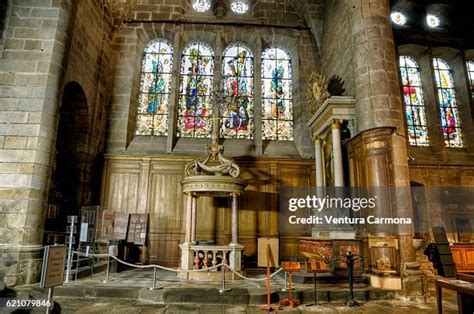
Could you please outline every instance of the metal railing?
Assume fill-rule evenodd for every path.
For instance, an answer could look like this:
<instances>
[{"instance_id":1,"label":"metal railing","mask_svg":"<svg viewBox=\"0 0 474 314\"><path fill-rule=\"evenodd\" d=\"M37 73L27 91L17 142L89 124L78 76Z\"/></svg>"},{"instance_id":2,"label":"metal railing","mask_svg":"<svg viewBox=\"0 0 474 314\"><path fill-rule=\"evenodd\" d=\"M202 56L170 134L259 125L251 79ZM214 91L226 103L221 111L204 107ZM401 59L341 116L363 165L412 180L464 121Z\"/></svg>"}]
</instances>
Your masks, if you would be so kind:
<instances>
[{"instance_id":1,"label":"metal railing","mask_svg":"<svg viewBox=\"0 0 474 314\"><path fill-rule=\"evenodd\" d=\"M72 252L78 256L82 256L103 258L107 258L107 266L106 270L105 279L103 282L108 282L110 274L110 263L112 259L122 264L133 268L146 269L153 268L153 274L152 287L148 288L151 290L161 289L162 287L156 287L157 275L157 270L159 269L172 272L181 273L202 272L206 272L217 271L218 268L220 268L222 272L222 289L219 290L221 293L226 292L231 290L226 287L225 271L230 271L242 279L257 282L262 282L268 279L266 277L262 278L250 278L243 275L228 265L225 261L215 265L205 268L189 270L176 269L162 266L156 264L142 265L138 265L132 264L122 260L115 256L110 254L90 254L86 255L85 253L77 251ZM279 268L269 277L272 278L283 270L282 268ZM67 267L70 267L69 263Z\"/></svg>"}]
</instances>

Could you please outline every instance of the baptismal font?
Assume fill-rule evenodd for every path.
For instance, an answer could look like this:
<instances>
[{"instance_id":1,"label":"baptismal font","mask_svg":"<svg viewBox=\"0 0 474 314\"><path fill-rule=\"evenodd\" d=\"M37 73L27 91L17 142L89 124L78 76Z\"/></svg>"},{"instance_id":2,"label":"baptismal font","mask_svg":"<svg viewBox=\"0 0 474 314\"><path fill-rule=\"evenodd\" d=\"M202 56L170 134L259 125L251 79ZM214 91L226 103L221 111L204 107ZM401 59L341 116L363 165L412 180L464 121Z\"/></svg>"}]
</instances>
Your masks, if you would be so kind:
<instances>
[{"instance_id":1,"label":"baptismal font","mask_svg":"<svg viewBox=\"0 0 474 314\"><path fill-rule=\"evenodd\" d=\"M206 145L206 155L196 159L185 165L185 177L181 182L183 193L187 195L185 235L185 242L180 244L181 254L181 270L196 270L212 268L207 272L182 272L180 276L184 278L198 280L214 280L220 278L219 269L212 267L223 263L228 264L230 268L238 272L241 271L241 262L244 246L238 243L238 198L243 192L247 185L244 181L239 179L240 168L232 159L228 159L223 156L224 148L220 143L220 121L221 111L232 102L232 97L225 95L222 88L216 87L211 97L212 109L212 123L211 144ZM231 199L231 242L227 245L215 245L201 244L196 240L197 221L196 223L198 197L204 197L223 198L227 197ZM229 278L234 278L229 271Z\"/></svg>"}]
</instances>

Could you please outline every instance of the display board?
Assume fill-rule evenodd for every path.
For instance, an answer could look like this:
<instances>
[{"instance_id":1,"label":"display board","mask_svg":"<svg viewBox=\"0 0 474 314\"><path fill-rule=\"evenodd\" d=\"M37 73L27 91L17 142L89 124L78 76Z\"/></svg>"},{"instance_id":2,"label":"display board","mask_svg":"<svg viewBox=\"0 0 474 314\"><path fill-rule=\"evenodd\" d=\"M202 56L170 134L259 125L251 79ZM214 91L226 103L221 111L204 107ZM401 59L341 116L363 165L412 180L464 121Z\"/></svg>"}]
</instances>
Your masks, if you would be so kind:
<instances>
[{"instance_id":1,"label":"display board","mask_svg":"<svg viewBox=\"0 0 474 314\"><path fill-rule=\"evenodd\" d=\"M121 213L115 212L114 216L113 233L113 240L125 240L127 236L127 231L129 223L130 214L126 213Z\"/></svg>"},{"instance_id":2,"label":"display board","mask_svg":"<svg viewBox=\"0 0 474 314\"><path fill-rule=\"evenodd\" d=\"M90 243L94 242L95 238L95 234L97 215L100 209L100 206L83 206L81 209L80 230L79 241L82 242Z\"/></svg>"},{"instance_id":3,"label":"display board","mask_svg":"<svg viewBox=\"0 0 474 314\"><path fill-rule=\"evenodd\" d=\"M131 214L130 217L127 238L127 242L132 243L138 245L144 245L146 240L147 229L148 221L148 214Z\"/></svg>"},{"instance_id":4,"label":"display board","mask_svg":"<svg viewBox=\"0 0 474 314\"><path fill-rule=\"evenodd\" d=\"M277 238L258 238L258 267L266 267L267 265L267 245L269 245L271 250L271 252L270 265L273 267L277 267L279 264L279 239Z\"/></svg>"}]
</instances>

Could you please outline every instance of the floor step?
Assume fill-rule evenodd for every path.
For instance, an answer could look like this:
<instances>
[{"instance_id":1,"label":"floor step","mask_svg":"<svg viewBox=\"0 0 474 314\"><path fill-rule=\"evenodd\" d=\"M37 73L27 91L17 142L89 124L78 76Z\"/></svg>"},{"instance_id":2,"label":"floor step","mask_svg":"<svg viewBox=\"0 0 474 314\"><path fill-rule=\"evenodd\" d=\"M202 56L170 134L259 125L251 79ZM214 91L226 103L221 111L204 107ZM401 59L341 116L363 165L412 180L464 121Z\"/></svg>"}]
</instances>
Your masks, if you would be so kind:
<instances>
[{"instance_id":1,"label":"floor step","mask_svg":"<svg viewBox=\"0 0 474 314\"><path fill-rule=\"evenodd\" d=\"M61 286L55 288L55 295L59 297L84 298L105 298L132 299L160 304L209 304L256 305L266 303L266 288L261 288L235 287L229 292L220 293L218 288L200 288L196 287L190 288L185 287L177 288L166 288L155 290L151 290L147 288L107 287L95 286L97 287L88 287L77 285ZM365 287L354 289L354 298L361 301L380 300L387 300L395 298L392 292ZM348 289L338 288L326 288L320 285L317 292L318 300L322 302L345 301L348 296ZM314 299L314 290L310 288L294 290L292 293L293 298L299 299L302 303L312 303ZM271 294L271 299L273 303L287 298L289 293L274 289Z\"/></svg>"}]
</instances>

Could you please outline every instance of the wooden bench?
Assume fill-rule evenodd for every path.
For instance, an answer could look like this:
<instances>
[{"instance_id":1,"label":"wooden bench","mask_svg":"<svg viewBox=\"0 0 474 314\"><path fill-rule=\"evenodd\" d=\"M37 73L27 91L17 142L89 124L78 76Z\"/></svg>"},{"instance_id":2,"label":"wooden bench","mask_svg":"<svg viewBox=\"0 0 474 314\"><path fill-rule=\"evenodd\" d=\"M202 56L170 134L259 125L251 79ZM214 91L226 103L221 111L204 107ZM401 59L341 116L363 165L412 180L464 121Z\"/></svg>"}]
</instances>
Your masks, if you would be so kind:
<instances>
[{"instance_id":1,"label":"wooden bench","mask_svg":"<svg viewBox=\"0 0 474 314\"><path fill-rule=\"evenodd\" d=\"M467 313L472 314L472 309L474 297L474 282L471 282L463 280L446 278L442 277L438 277L435 281L436 287L436 292L438 313L442 314L442 288L452 290L457 292L458 300L458 309L460 314ZM460 277L465 275L460 274L459 273Z\"/></svg>"}]
</instances>

